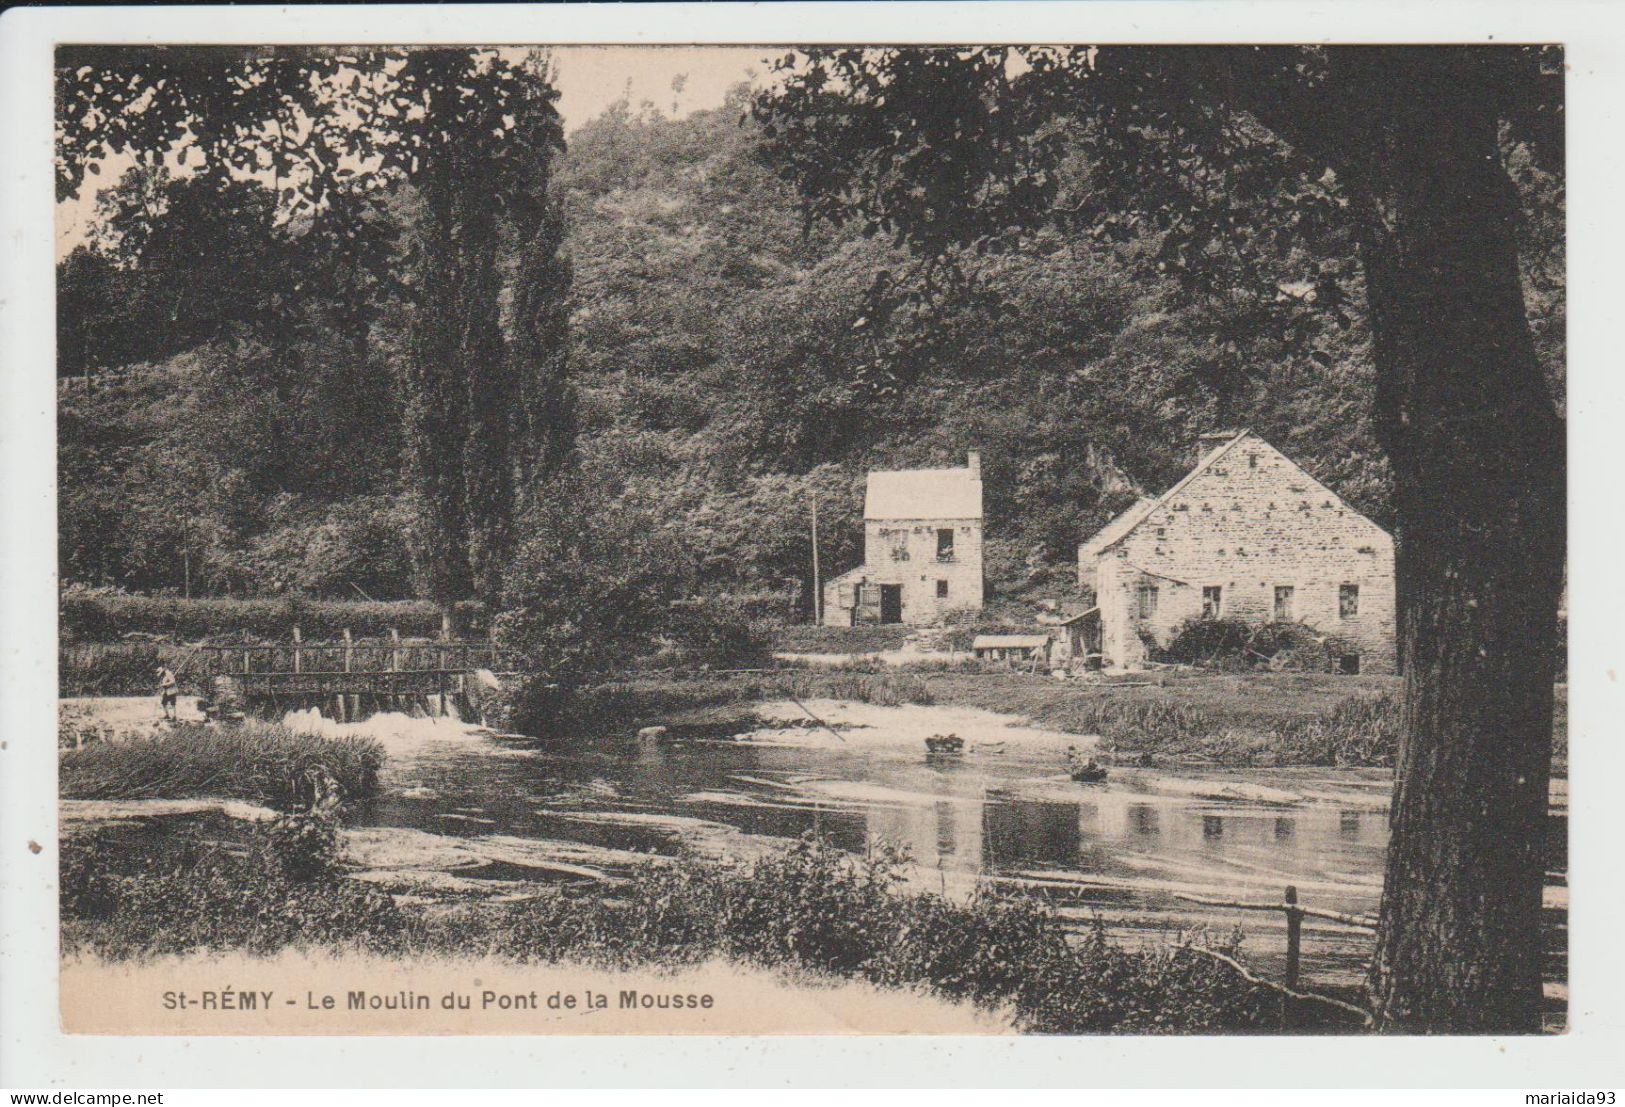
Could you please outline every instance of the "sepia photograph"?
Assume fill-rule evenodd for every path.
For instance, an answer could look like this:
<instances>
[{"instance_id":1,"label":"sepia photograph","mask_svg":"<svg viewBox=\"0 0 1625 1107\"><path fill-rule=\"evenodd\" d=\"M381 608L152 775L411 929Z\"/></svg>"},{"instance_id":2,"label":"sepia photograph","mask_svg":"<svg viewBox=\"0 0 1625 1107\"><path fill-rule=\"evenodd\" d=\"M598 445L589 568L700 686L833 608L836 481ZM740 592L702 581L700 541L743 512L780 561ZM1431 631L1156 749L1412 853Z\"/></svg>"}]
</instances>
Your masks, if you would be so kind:
<instances>
[{"instance_id":1,"label":"sepia photograph","mask_svg":"<svg viewBox=\"0 0 1625 1107\"><path fill-rule=\"evenodd\" d=\"M1548 42L1416 45L926 44L103 44L62 40L54 47L57 931L60 1029L67 1035L1533 1035L1570 1033L1565 46Z\"/></svg>"}]
</instances>

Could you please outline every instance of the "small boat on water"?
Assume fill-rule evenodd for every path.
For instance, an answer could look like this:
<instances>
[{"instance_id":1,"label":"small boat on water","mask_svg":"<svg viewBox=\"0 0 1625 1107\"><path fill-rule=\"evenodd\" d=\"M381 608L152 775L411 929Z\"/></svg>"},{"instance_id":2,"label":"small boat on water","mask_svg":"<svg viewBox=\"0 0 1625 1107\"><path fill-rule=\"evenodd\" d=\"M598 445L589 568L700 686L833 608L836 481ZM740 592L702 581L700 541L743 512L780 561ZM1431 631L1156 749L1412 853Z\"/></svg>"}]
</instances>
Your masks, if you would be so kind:
<instances>
[{"instance_id":1,"label":"small boat on water","mask_svg":"<svg viewBox=\"0 0 1625 1107\"><path fill-rule=\"evenodd\" d=\"M1107 779L1107 769L1098 763L1094 756L1084 756L1073 747L1069 747L1068 752L1069 774L1073 782L1084 783L1101 783Z\"/></svg>"},{"instance_id":2,"label":"small boat on water","mask_svg":"<svg viewBox=\"0 0 1625 1107\"><path fill-rule=\"evenodd\" d=\"M926 748L928 753L943 754L953 754L962 753L964 746L964 739L955 734L931 735L925 739Z\"/></svg>"}]
</instances>

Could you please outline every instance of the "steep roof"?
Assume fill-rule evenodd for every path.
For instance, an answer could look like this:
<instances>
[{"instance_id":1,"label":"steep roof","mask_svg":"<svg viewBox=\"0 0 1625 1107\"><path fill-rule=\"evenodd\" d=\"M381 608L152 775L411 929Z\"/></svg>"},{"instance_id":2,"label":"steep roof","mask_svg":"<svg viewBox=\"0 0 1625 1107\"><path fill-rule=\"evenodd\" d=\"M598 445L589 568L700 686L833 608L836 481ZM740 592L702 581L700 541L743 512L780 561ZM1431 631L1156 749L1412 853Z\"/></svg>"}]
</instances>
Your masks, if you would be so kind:
<instances>
[{"instance_id":1,"label":"steep roof","mask_svg":"<svg viewBox=\"0 0 1625 1107\"><path fill-rule=\"evenodd\" d=\"M1110 546L1133 530L1158 505L1158 498L1145 497L1140 499L1130 508L1108 523L1080 546L1080 556L1091 556Z\"/></svg>"},{"instance_id":2,"label":"steep roof","mask_svg":"<svg viewBox=\"0 0 1625 1107\"><path fill-rule=\"evenodd\" d=\"M1156 510L1169 502L1243 440L1254 436L1249 428L1237 432L1225 442L1209 452L1179 481L1159 497L1143 500L1109 523L1079 546L1080 559L1096 556L1125 538ZM1322 492L1333 497L1337 495L1316 480L1288 457L1287 460L1312 484Z\"/></svg>"},{"instance_id":3,"label":"steep roof","mask_svg":"<svg viewBox=\"0 0 1625 1107\"><path fill-rule=\"evenodd\" d=\"M1159 497L1142 499L1127 511L1113 520L1079 546L1080 559L1097 555L1126 537L1154 511L1168 501L1236 444L1250 434L1250 430L1241 430L1221 446L1209 451L1182 479Z\"/></svg>"},{"instance_id":4,"label":"steep roof","mask_svg":"<svg viewBox=\"0 0 1625 1107\"><path fill-rule=\"evenodd\" d=\"M872 520L978 519L982 517L982 484L979 472L965 468L891 471L873 471L869 473L865 503L865 519Z\"/></svg>"}]
</instances>

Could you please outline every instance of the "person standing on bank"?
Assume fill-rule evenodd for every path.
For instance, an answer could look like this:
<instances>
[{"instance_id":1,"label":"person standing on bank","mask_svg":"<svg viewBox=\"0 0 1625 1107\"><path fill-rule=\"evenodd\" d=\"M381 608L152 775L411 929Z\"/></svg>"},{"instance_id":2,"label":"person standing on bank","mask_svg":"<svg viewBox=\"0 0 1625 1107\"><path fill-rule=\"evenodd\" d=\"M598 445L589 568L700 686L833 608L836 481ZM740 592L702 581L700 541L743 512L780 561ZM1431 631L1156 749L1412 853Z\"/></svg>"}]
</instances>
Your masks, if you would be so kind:
<instances>
[{"instance_id":1,"label":"person standing on bank","mask_svg":"<svg viewBox=\"0 0 1625 1107\"><path fill-rule=\"evenodd\" d=\"M167 666L160 666L157 670L161 708L165 719L169 721L176 721L177 713L177 699L178 687L175 675Z\"/></svg>"}]
</instances>

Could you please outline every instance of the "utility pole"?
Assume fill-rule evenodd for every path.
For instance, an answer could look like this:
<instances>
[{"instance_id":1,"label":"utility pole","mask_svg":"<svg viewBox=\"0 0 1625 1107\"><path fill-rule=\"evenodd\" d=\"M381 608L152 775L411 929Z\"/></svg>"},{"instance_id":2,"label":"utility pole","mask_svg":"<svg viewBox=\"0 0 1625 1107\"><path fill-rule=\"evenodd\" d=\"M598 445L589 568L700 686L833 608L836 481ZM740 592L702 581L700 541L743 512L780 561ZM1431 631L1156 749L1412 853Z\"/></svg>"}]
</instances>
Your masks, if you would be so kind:
<instances>
[{"instance_id":1,"label":"utility pole","mask_svg":"<svg viewBox=\"0 0 1625 1107\"><path fill-rule=\"evenodd\" d=\"M815 625L822 625L822 599L819 555L818 502L816 491L812 498L812 566L813 582L814 620Z\"/></svg>"}]
</instances>

